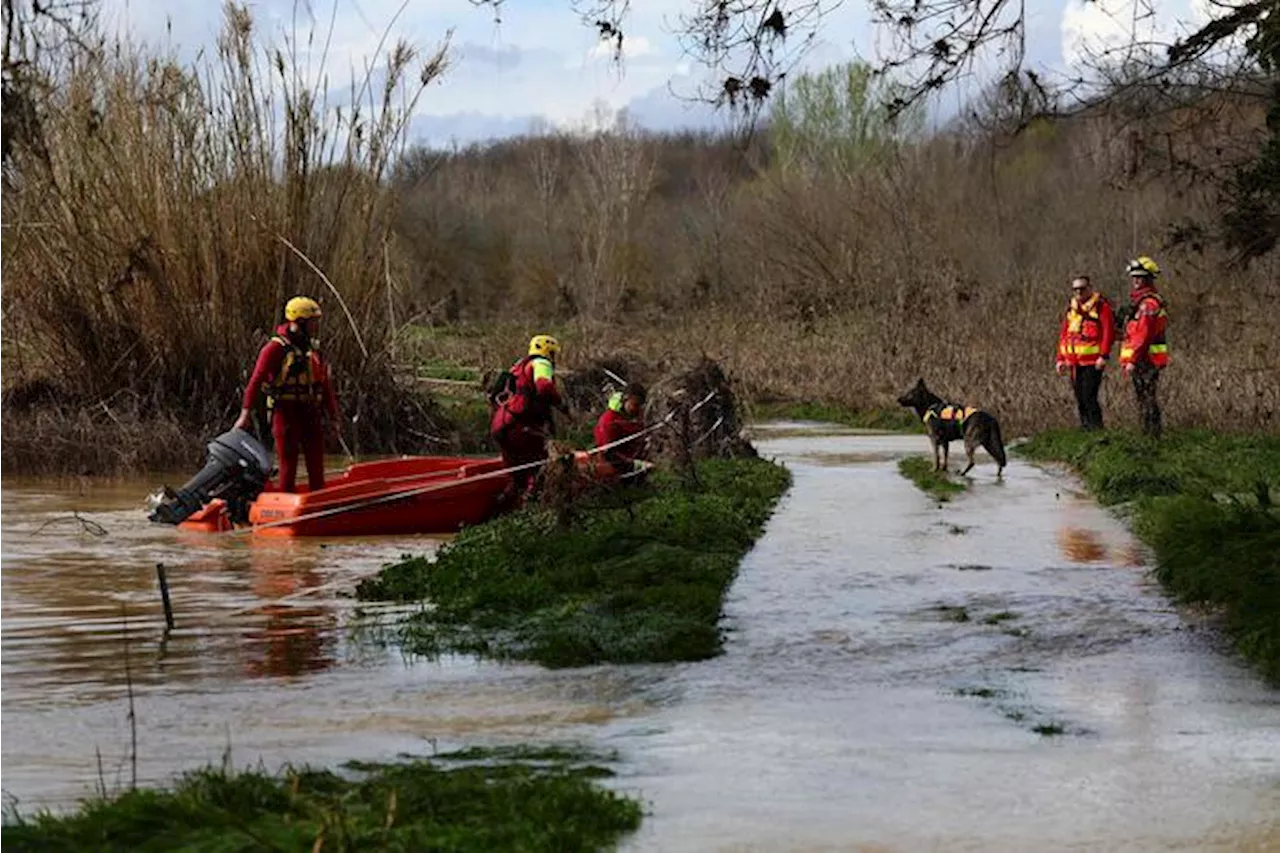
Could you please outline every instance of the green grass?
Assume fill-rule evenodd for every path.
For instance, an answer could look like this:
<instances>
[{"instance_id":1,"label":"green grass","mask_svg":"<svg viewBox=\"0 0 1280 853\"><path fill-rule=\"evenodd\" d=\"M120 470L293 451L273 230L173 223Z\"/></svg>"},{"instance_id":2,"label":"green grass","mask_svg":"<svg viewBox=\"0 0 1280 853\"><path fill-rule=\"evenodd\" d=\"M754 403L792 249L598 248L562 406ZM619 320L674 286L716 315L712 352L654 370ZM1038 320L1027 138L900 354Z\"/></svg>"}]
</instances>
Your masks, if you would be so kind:
<instances>
[{"instance_id":1,"label":"green grass","mask_svg":"<svg viewBox=\"0 0 1280 853\"><path fill-rule=\"evenodd\" d=\"M285 770L278 777L259 772L233 773L211 767L185 775L170 790L140 789L111 798L86 801L75 813L58 817L44 812L28 818L9 812L1 837L6 851L214 851L417 850L483 851L500 850L555 851L595 850L611 846L641 824L642 812L639 802L602 787L595 780L613 772L597 765L571 766L561 761L539 766L515 762L476 764L453 762L455 767L433 760L396 764L350 764L346 775L315 769Z\"/></svg>"},{"instance_id":2,"label":"green grass","mask_svg":"<svg viewBox=\"0 0 1280 853\"><path fill-rule=\"evenodd\" d=\"M1280 684L1280 514L1275 505L1275 491L1280 485L1280 436L1221 435L1198 430L1169 432L1159 442L1129 433L1044 432L1015 451L1033 460L1065 462L1074 468L1103 505L1127 504L1131 508L1135 532L1151 546L1157 561L1156 575L1179 601L1218 607L1237 648L1274 682Z\"/></svg>"},{"instance_id":3,"label":"green grass","mask_svg":"<svg viewBox=\"0 0 1280 853\"><path fill-rule=\"evenodd\" d=\"M969 622L971 618L966 607L962 606L944 605L939 605L932 609L940 614L940 617L945 621L961 623Z\"/></svg>"},{"instance_id":4,"label":"green grass","mask_svg":"<svg viewBox=\"0 0 1280 853\"><path fill-rule=\"evenodd\" d=\"M416 364L416 371L418 376L426 378L470 382L479 382L480 374L476 368L463 366L449 360L436 357L432 357Z\"/></svg>"},{"instance_id":5,"label":"green grass","mask_svg":"<svg viewBox=\"0 0 1280 853\"><path fill-rule=\"evenodd\" d=\"M705 659L718 653L722 644L718 625L723 597L744 554L751 548L791 479L784 467L756 460L702 460L697 469L699 485L690 485L672 475L657 472L650 485L591 498L576 508L576 521L567 529L557 527L554 513L534 507L464 531L432 560L417 557L387 567L357 588L358 598L430 602L432 607L407 619L400 638L407 652L432 656L452 651L500 659L528 659L551 667Z\"/></svg>"},{"instance_id":6,"label":"green grass","mask_svg":"<svg viewBox=\"0 0 1280 853\"><path fill-rule=\"evenodd\" d=\"M902 475L916 484L920 489L941 502L949 501L955 494L963 492L968 486L965 482L952 479L947 471L934 471L932 460L923 456L911 456L899 460L898 469Z\"/></svg>"},{"instance_id":7,"label":"green grass","mask_svg":"<svg viewBox=\"0 0 1280 853\"><path fill-rule=\"evenodd\" d=\"M818 402L789 401L754 404L751 409L752 420L756 422L779 420L811 421L838 424L854 428L897 431L920 431L920 422L911 411L904 408L856 410L834 404Z\"/></svg>"}]
</instances>

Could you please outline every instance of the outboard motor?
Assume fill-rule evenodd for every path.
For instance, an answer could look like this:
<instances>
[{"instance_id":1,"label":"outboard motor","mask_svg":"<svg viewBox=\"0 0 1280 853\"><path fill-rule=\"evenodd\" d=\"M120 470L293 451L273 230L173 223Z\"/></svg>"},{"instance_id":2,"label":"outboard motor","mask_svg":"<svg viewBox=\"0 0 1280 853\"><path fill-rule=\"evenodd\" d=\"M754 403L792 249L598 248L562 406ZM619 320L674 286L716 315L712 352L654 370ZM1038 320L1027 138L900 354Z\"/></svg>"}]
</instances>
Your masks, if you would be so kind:
<instances>
[{"instance_id":1,"label":"outboard motor","mask_svg":"<svg viewBox=\"0 0 1280 853\"><path fill-rule=\"evenodd\" d=\"M167 486L150 499L153 506L149 521L177 525L215 498L225 499L232 522L247 522L249 503L261 493L272 471L271 459L265 447L250 432L235 428L213 439L207 446L208 459L202 470L176 491Z\"/></svg>"}]
</instances>

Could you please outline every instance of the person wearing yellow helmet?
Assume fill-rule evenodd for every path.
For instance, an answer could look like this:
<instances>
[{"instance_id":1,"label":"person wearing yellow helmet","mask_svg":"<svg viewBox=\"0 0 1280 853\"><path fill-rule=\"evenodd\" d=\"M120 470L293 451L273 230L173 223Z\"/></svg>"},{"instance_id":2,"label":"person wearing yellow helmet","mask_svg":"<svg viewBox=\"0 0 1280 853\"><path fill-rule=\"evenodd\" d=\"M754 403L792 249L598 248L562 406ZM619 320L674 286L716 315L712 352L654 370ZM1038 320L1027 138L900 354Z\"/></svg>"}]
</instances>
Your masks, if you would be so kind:
<instances>
[{"instance_id":1,"label":"person wearing yellow helmet","mask_svg":"<svg viewBox=\"0 0 1280 853\"><path fill-rule=\"evenodd\" d=\"M499 448L506 467L516 467L547 459L546 441L556 433L552 413L553 407L567 414L568 408L555 381L555 360L560 350L560 343L551 335L539 334L531 338L527 354L499 376L489 391L492 414L490 428L491 436ZM516 495L529 495L535 482L535 469L530 468L511 474Z\"/></svg>"},{"instance_id":2,"label":"person wearing yellow helmet","mask_svg":"<svg viewBox=\"0 0 1280 853\"><path fill-rule=\"evenodd\" d=\"M249 426L251 412L260 393L265 393L276 450L280 490L288 492L296 491L297 464L300 449L306 460L309 490L315 491L324 487L324 426L326 416L331 426L336 427L339 416L337 400L327 362L321 355L318 346L318 335L322 309L315 299L297 295L285 304L285 320L261 349L243 396L241 413L234 426L243 430Z\"/></svg>"},{"instance_id":3,"label":"person wearing yellow helmet","mask_svg":"<svg viewBox=\"0 0 1280 853\"><path fill-rule=\"evenodd\" d=\"M1151 257L1143 256L1129 262L1126 270L1131 282L1130 297L1132 312L1126 323L1124 339L1121 347L1120 362L1125 375L1131 377L1141 416L1143 433L1158 438L1162 431L1162 415L1157 396L1160 373L1168 365L1167 316L1164 297L1156 290L1155 281L1160 274L1159 266Z\"/></svg>"}]
</instances>

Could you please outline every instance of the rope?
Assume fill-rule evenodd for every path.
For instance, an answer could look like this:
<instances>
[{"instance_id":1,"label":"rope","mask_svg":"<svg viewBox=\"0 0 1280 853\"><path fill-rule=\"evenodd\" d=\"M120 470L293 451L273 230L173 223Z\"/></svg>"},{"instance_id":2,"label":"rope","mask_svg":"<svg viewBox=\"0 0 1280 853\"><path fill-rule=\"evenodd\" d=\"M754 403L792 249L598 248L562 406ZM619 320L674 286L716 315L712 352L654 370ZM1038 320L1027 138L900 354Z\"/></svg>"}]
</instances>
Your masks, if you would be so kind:
<instances>
[{"instance_id":1,"label":"rope","mask_svg":"<svg viewBox=\"0 0 1280 853\"><path fill-rule=\"evenodd\" d=\"M438 483L407 490L394 492L363 501L243 528L227 531L222 535L242 535L276 527L286 526L410 498L467 484L500 477L517 472L543 466L553 460L549 458L493 471L444 483ZM676 413L674 409L660 421L632 435L587 451L588 456L604 453L614 448L638 439L668 425ZM690 409L689 414L695 412L712 399L718 393L714 389ZM572 454L555 457L555 462L570 458Z\"/></svg>"}]
</instances>

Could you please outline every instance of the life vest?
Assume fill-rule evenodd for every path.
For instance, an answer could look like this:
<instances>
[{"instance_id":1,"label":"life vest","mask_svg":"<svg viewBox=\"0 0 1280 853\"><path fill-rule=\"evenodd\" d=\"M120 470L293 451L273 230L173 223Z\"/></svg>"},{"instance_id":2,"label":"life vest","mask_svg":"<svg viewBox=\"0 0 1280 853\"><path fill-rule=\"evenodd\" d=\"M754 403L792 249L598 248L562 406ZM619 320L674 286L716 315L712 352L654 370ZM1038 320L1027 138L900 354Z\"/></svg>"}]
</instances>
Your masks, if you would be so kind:
<instances>
[{"instance_id":1,"label":"life vest","mask_svg":"<svg viewBox=\"0 0 1280 853\"><path fill-rule=\"evenodd\" d=\"M1152 327L1152 334L1145 348L1147 361L1156 368L1165 368L1169 362L1169 350L1166 333L1167 321L1167 312L1163 296L1156 291L1152 290L1143 294L1137 301L1133 315L1127 322L1125 340L1121 349L1120 360L1122 364L1136 363L1142 360L1142 352L1138 351L1134 341L1138 335L1144 322L1149 321ZM1144 303L1152 299L1158 307L1154 315L1144 315L1141 310Z\"/></svg>"},{"instance_id":2,"label":"life vest","mask_svg":"<svg viewBox=\"0 0 1280 853\"><path fill-rule=\"evenodd\" d=\"M1081 305L1077 297L1073 297L1067 314L1067 339L1064 343L1066 351L1062 353L1070 361L1086 357L1096 358L1102 354L1101 347L1103 332L1101 315L1102 293L1096 292Z\"/></svg>"},{"instance_id":3,"label":"life vest","mask_svg":"<svg viewBox=\"0 0 1280 853\"><path fill-rule=\"evenodd\" d=\"M266 387L267 405L270 410L279 402L300 402L319 405L323 398L326 367L314 341L309 350L300 349L287 335L277 334L271 338L284 349L285 354L277 374Z\"/></svg>"},{"instance_id":4,"label":"life vest","mask_svg":"<svg viewBox=\"0 0 1280 853\"><path fill-rule=\"evenodd\" d=\"M962 437L965 423L973 415L980 411L973 407L966 407L944 403L938 403L926 410L923 416L923 422L929 426L931 421L938 421L937 430L941 439L947 441L956 440Z\"/></svg>"},{"instance_id":5,"label":"life vest","mask_svg":"<svg viewBox=\"0 0 1280 853\"><path fill-rule=\"evenodd\" d=\"M550 421L550 409L538 395L533 361L538 360L549 361L543 357L531 355L520 359L505 373L498 376L489 391L489 400L495 408L490 430L496 432L517 421L538 425Z\"/></svg>"}]
</instances>

